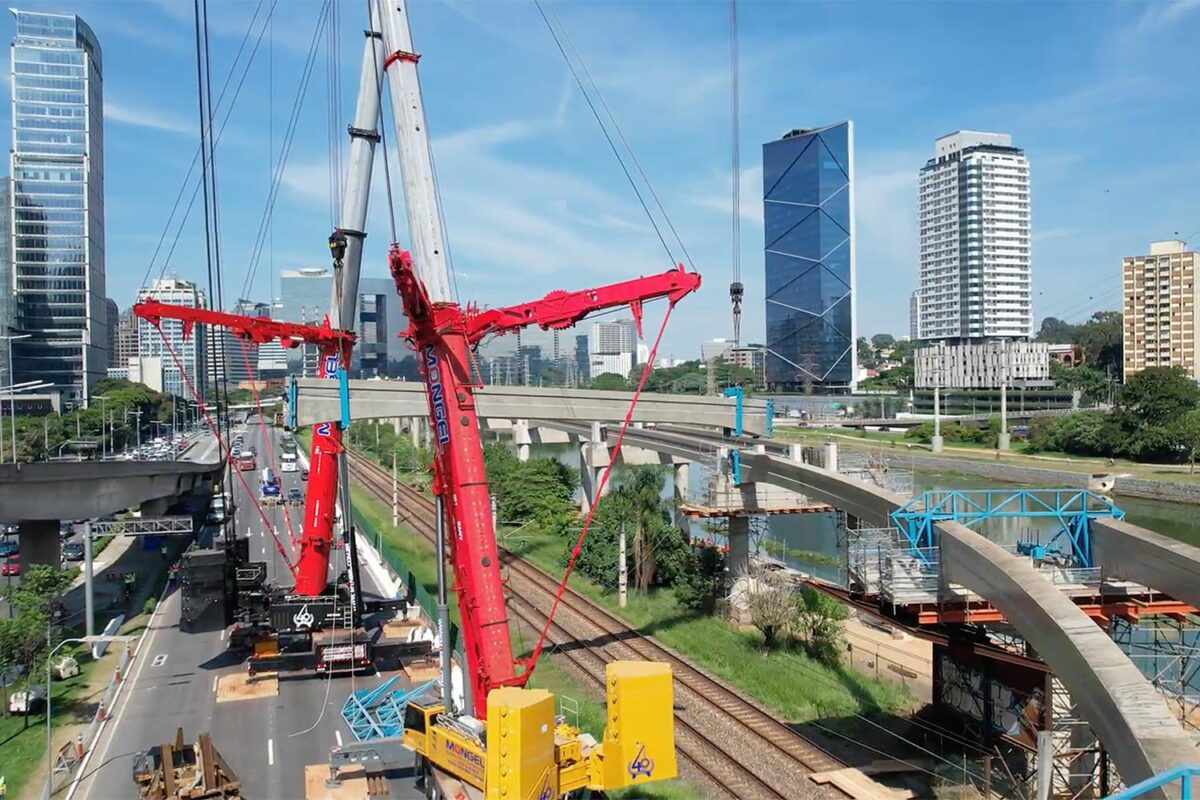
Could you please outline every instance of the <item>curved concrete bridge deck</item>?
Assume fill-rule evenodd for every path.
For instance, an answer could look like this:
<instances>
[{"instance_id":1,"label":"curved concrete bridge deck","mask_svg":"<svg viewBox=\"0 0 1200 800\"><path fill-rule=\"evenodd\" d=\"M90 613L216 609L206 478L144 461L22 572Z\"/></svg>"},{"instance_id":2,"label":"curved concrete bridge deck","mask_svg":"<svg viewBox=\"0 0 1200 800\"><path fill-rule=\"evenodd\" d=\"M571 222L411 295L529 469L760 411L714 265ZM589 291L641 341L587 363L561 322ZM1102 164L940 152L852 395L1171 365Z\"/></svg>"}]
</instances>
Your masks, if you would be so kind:
<instances>
[{"instance_id":1,"label":"curved concrete bridge deck","mask_svg":"<svg viewBox=\"0 0 1200 800\"><path fill-rule=\"evenodd\" d=\"M1195 742L1169 710L1162 696L1111 639L1067 597L1038 575L1026 559L1018 558L959 523L938 523L943 581L964 585L992 602L1033 647L1068 688L1081 713L1109 751L1127 785L1179 765L1194 762L1200 755ZM745 480L766 482L797 491L878 524L886 525L890 513L901 506L904 498L842 475L763 454L747 456L742 467L749 470ZM1164 545L1163 541L1141 544L1143 553Z\"/></svg>"}]
</instances>

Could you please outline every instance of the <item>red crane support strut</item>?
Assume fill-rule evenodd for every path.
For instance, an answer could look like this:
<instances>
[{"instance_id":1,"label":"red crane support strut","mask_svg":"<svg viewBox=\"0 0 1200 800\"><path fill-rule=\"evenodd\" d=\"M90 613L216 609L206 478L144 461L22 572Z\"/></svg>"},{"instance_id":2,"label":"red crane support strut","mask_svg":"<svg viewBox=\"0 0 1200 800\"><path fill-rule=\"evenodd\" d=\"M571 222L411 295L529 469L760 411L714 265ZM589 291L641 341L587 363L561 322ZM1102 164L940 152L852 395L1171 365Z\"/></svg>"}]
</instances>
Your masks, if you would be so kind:
<instances>
[{"instance_id":1,"label":"red crane support strut","mask_svg":"<svg viewBox=\"0 0 1200 800\"><path fill-rule=\"evenodd\" d=\"M346 368L356 336L354 332L333 329L327 319L319 326L279 321L264 317L243 316L205 309L178 306L154 301L143 301L134 305L133 313L158 327L163 319L176 319L182 322L184 338L189 337L196 322L228 329L240 338L258 343L277 341L286 348L294 348L306 343L317 345L320 356L319 375L323 378L335 378L339 368ZM306 494L299 558L296 567L295 595L316 596L324 593L327 583L338 483L337 455L342 449L340 428L334 421L314 424L310 460L310 478Z\"/></svg>"},{"instance_id":2,"label":"red crane support strut","mask_svg":"<svg viewBox=\"0 0 1200 800\"><path fill-rule=\"evenodd\" d=\"M701 277L680 267L663 273L578 292L555 291L531 303L481 311L453 303L433 303L414 270L411 255L394 244L389 255L389 266L410 323L403 335L417 352L424 378L435 446L433 491L441 495L464 637L464 646L476 717L486 718L487 694L494 687L525 684L530 672L518 673L512 651L474 394L477 384L471 372L471 348L488 335L538 325L545 329L567 327L598 310L628 305L640 328L644 301L665 297L672 305L700 286Z\"/></svg>"}]
</instances>

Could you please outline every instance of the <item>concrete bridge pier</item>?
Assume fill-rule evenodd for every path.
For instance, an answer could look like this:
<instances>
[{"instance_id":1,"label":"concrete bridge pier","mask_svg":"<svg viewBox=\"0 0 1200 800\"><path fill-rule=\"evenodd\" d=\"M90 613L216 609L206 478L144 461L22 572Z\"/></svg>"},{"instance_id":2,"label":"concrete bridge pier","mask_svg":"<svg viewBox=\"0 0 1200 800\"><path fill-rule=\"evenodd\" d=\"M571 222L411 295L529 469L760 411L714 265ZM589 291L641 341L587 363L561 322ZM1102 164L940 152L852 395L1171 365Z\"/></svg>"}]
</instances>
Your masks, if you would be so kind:
<instances>
[{"instance_id":1,"label":"concrete bridge pier","mask_svg":"<svg viewBox=\"0 0 1200 800\"><path fill-rule=\"evenodd\" d=\"M803 464L803 445L800 443L790 443L788 446L788 458L793 462L799 464Z\"/></svg>"},{"instance_id":2,"label":"concrete bridge pier","mask_svg":"<svg viewBox=\"0 0 1200 800\"><path fill-rule=\"evenodd\" d=\"M411 445L415 450L421 446L420 432L423 418L415 416L409 418L409 428Z\"/></svg>"},{"instance_id":3,"label":"concrete bridge pier","mask_svg":"<svg viewBox=\"0 0 1200 800\"><path fill-rule=\"evenodd\" d=\"M672 466L673 478L673 492L676 509L687 500L690 487L690 462L684 461L675 461ZM689 517L677 510L676 515L676 521L678 526L686 539L690 534Z\"/></svg>"},{"instance_id":4,"label":"concrete bridge pier","mask_svg":"<svg viewBox=\"0 0 1200 800\"><path fill-rule=\"evenodd\" d=\"M728 539L729 547L727 562L731 578L735 582L750 575L750 518L744 515L728 517Z\"/></svg>"},{"instance_id":5,"label":"concrete bridge pier","mask_svg":"<svg viewBox=\"0 0 1200 800\"><path fill-rule=\"evenodd\" d=\"M393 417L392 420L393 431L394 435L398 437L402 431L402 422L400 417Z\"/></svg>"},{"instance_id":6,"label":"concrete bridge pier","mask_svg":"<svg viewBox=\"0 0 1200 800\"><path fill-rule=\"evenodd\" d=\"M581 443L581 485L582 491L581 512L586 514L600 496L600 478L604 468L611 462L611 456L606 443L607 432L599 422L592 422L590 435ZM603 492L608 493L610 488L607 484Z\"/></svg>"},{"instance_id":7,"label":"concrete bridge pier","mask_svg":"<svg viewBox=\"0 0 1200 800\"><path fill-rule=\"evenodd\" d=\"M512 434L513 442L517 449L518 461L525 462L529 461L532 441L528 419L515 419L512 423Z\"/></svg>"},{"instance_id":8,"label":"concrete bridge pier","mask_svg":"<svg viewBox=\"0 0 1200 800\"><path fill-rule=\"evenodd\" d=\"M824 463L824 469L834 472L838 472L838 443L829 441L824 443L823 447Z\"/></svg>"},{"instance_id":9,"label":"concrete bridge pier","mask_svg":"<svg viewBox=\"0 0 1200 800\"><path fill-rule=\"evenodd\" d=\"M19 553L23 569L36 565L46 565L58 568L61 562L60 524L58 520L23 520L18 523Z\"/></svg>"},{"instance_id":10,"label":"concrete bridge pier","mask_svg":"<svg viewBox=\"0 0 1200 800\"><path fill-rule=\"evenodd\" d=\"M166 497L147 501L142 503L139 508L144 517L159 517L165 515L175 498Z\"/></svg>"}]
</instances>

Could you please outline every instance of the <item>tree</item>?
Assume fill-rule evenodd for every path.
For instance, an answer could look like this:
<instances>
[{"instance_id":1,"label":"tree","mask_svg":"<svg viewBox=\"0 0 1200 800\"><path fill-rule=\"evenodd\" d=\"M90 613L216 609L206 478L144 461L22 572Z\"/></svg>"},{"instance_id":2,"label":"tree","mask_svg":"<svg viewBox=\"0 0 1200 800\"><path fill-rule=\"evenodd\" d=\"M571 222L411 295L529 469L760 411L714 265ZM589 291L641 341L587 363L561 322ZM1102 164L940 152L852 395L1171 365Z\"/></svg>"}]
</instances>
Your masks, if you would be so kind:
<instances>
[{"instance_id":1,"label":"tree","mask_svg":"<svg viewBox=\"0 0 1200 800\"><path fill-rule=\"evenodd\" d=\"M1094 402L1101 402L1108 398L1110 382L1105 372L1087 364L1073 367L1069 367L1052 360L1050 364L1050 376L1057 386L1068 389L1080 390L1084 398Z\"/></svg>"},{"instance_id":2,"label":"tree","mask_svg":"<svg viewBox=\"0 0 1200 800\"><path fill-rule=\"evenodd\" d=\"M1043 319L1035 341L1050 343L1075 343L1078 327L1055 317L1047 317Z\"/></svg>"},{"instance_id":3,"label":"tree","mask_svg":"<svg viewBox=\"0 0 1200 800\"><path fill-rule=\"evenodd\" d=\"M857 358L860 367L873 368L877 363L874 349L865 337L859 337L856 342Z\"/></svg>"},{"instance_id":4,"label":"tree","mask_svg":"<svg viewBox=\"0 0 1200 800\"><path fill-rule=\"evenodd\" d=\"M590 388L598 390L607 390L626 391L630 388L625 378L616 373L602 373L591 380Z\"/></svg>"},{"instance_id":5,"label":"tree","mask_svg":"<svg viewBox=\"0 0 1200 800\"><path fill-rule=\"evenodd\" d=\"M1178 367L1151 367L1136 373L1128 379L1117 395L1116 410L1127 430L1140 431L1152 426L1161 427L1166 426L1182 415L1196 407L1200 400L1200 388Z\"/></svg>"},{"instance_id":6,"label":"tree","mask_svg":"<svg viewBox=\"0 0 1200 800\"><path fill-rule=\"evenodd\" d=\"M1189 474L1194 474L1196 462L1200 455L1200 409L1194 409L1181 416L1172 427L1172 432L1189 465Z\"/></svg>"},{"instance_id":7,"label":"tree","mask_svg":"<svg viewBox=\"0 0 1200 800\"><path fill-rule=\"evenodd\" d=\"M775 649L786 637L793 622L795 610L792 587L782 574L766 570L756 570L748 590L748 609L751 622L763 636L763 648L768 651Z\"/></svg>"},{"instance_id":8,"label":"tree","mask_svg":"<svg viewBox=\"0 0 1200 800\"><path fill-rule=\"evenodd\" d=\"M1113 374L1119 374L1122 367L1123 349L1123 315L1117 311L1100 311L1093 314L1091 318L1077 329L1073 343L1078 344L1083 350L1084 362L1102 371L1112 370Z\"/></svg>"},{"instance_id":9,"label":"tree","mask_svg":"<svg viewBox=\"0 0 1200 800\"><path fill-rule=\"evenodd\" d=\"M895 346L896 342L895 338L891 334L883 333L879 333L871 337L870 342L876 350L891 348Z\"/></svg>"},{"instance_id":10,"label":"tree","mask_svg":"<svg viewBox=\"0 0 1200 800\"><path fill-rule=\"evenodd\" d=\"M848 617L845 606L821 592L809 586L803 586L795 598L795 612L794 623L795 633L807 653L814 658L831 665L838 661L838 646L842 634L841 621Z\"/></svg>"},{"instance_id":11,"label":"tree","mask_svg":"<svg viewBox=\"0 0 1200 800\"><path fill-rule=\"evenodd\" d=\"M689 554L685 570L675 587L676 598L681 606L707 615L714 612L717 599L721 596L724 586L724 577L726 562L724 554L717 547L702 547Z\"/></svg>"}]
</instances>

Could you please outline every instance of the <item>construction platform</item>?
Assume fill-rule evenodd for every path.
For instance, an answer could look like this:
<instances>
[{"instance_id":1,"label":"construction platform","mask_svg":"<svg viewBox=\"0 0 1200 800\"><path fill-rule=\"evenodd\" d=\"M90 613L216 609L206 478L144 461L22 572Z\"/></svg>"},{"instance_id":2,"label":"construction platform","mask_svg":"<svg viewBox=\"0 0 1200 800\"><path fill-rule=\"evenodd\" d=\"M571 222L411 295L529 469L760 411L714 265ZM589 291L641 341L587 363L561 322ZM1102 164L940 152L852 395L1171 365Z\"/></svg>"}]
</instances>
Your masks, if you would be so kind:
<instances>
[{"instance_id":1,"label":"construction platform","mask_svg":"<svg viewBox=\"0 0 1200 800\"><path fill-rule=\"evenodd\" d=\"M693 518L719 518L793 514L822 513L832 513L836 510L828 504L816 503L800 503L788 505L764 506L707 505L693 502L686 502L679 505L679 511L686 516Z\"/></svg>"}]
</instances>

